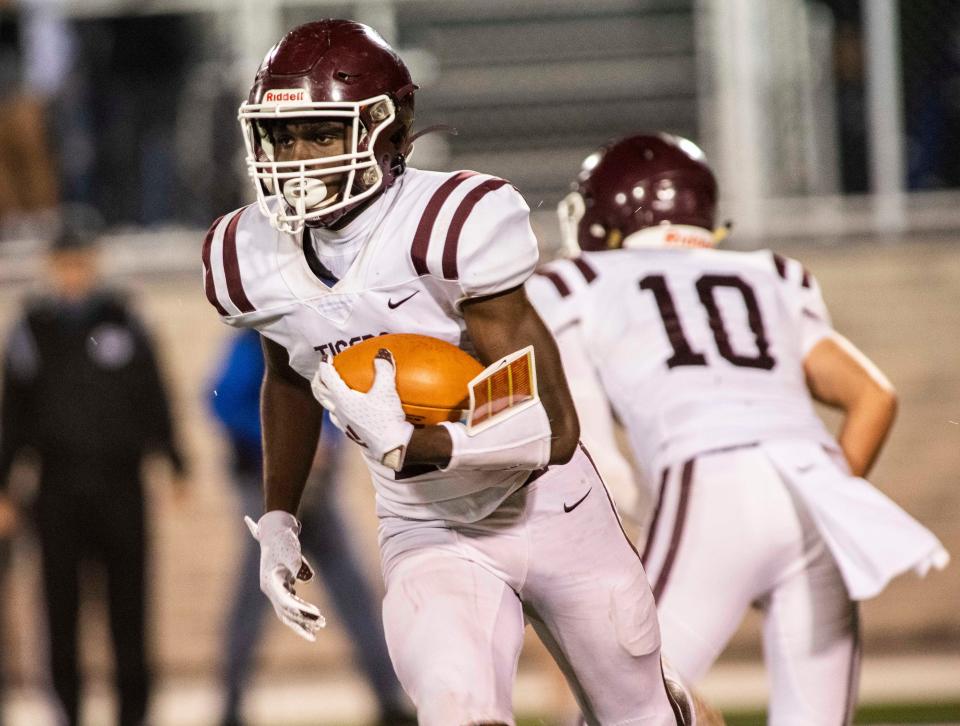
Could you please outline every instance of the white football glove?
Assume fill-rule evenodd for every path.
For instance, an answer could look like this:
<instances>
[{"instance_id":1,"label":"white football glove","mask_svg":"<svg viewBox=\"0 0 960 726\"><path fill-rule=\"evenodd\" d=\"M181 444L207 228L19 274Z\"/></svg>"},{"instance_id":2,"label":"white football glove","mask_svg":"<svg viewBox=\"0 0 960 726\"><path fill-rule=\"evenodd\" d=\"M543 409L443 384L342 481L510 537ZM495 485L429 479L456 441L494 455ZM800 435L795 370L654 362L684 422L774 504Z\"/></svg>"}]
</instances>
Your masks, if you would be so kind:
<instances>
[{"instance_id":1,"label":"white football glove","mask_svg":"<svg viewBox=\"0 0 960 726\"><path fill-rule=\"evenodd\" d=\"M282 510L275 510L265 513L256 524L248 515L244 520L254 538L260 543L261 550L260 571L260 588L270 601L279 619L301 637L311 642L316 640L316 631L325 626L325 620L318 608L296 596L294 587L297 579L306 582L313 578L313 570L301 553L299 540L300 524L294 516Z\"/></svg>"},{"instance_id":2,"label":"white football glove","mask_svg":"<svg viewBox=\"0 0 960 726\"><path fill-rule=\"evenodd\" d=\"M329 413L335 425L351 439L365 449L363 454L398 472L402 468L406 449L414 428L406 419L396 387L394 360L389 350L381 349L374 360L375 373L373 385L366 394L350 388L342 379L332 363L325 358L321 362L311 384L315 397Z\"/></svg>"}]
</instances>

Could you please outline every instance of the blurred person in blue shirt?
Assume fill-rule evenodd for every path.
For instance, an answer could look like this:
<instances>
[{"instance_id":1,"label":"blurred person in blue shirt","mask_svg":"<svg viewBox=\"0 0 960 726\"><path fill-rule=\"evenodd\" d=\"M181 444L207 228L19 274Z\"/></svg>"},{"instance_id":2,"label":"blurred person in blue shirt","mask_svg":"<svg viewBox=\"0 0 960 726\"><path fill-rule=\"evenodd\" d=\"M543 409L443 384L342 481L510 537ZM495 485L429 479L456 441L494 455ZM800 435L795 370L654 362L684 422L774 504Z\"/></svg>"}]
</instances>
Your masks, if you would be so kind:
<instances>
[{"instance_id":1,"label":"blurred person in blue shirt","mask_svg":"<svg viewBox=\"0 0 960 726\"><path fill-rule=\"evenodd\" d=\"M359 562L350 545L350 534L336 506L336 484L341 475L342 435L334 426L327 426L300 507L301 542L320 575L354 645L358 663L377 700L380 726L415 724L389 660L379 610ZM231 473L241 512L257 519L263 512L261 435L259 410L264 364L258 332L247 329L231 339L210 391L209 400L213 413L226 430L232 449ZM261 635L267 603L259 589L259 546L255 540L246 536L237 569L237 583L226 632L223 675L226 698L222 726L240 725L241 701L250 676L253 654Z\"/></svg>"},{"instance_id":2,"label":"blurred person in blue shirt","mask_svg":"<svg viewBox=\"0 0 960 726\"><path fill-rule=\"evenodd\" d=\"M85 591L88 562L104 569L116 688L119 696L118 721L122 726L141 726L146 715L151 683L147 637L149 564L146 500L141 467L146 456L158 453L168 460L180 486L186 469L176 439L168 397L151 337L125 295L100 285L95 223L75 213L51 247L45 294L29 298L4 347L0 409L0 520L0 540L11 524L11 500L6 490L14 464L21 461L37 470L39 482L30 513L41 550L44 609L47 618L51 680L63 711L63 723L78 724L80 687L78 648L79 605Z\"/></svg>"}]
</instances>

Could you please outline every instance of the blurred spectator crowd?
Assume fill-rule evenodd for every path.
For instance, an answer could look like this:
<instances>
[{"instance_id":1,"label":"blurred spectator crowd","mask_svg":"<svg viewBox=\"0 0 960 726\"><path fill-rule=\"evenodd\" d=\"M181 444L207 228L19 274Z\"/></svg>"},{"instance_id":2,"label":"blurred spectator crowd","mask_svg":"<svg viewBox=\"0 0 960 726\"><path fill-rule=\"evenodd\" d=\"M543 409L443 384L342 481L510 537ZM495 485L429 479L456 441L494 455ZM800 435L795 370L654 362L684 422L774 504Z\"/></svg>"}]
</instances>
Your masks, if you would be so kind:
<instances>
[{"instance_id":1,"label":"blurred spectator crowd","mask_svg":"<svg viewBox=\"0 0 960 726\"><path fill-rule=\"evenodd\" d=\"M60 232L62 209L93 208L108 230L177 226L206 228L214 218L242 203L249 192L238 158L240 143L235 111L244 92L230 69L239 50L222 41L214 13L148 14L71 14L63 0L0 0L0 229L0 255L6 242L60 240L51 255L78 254ZM899 3L908 189L960 188L960 4L953 0L931 0L925 3ZM850 193L868 192L862 4L868 0L809 0L829 7L834 17L833 58L842 191ZM374 597L367 592L350 557L318 558L344 564L340 571L321 572L353 633L361 665L378 699L380 723L407 723L409 719L383 652ZM255 544L248 540L233 614L224 634L224 724L237 724L266 600L257 593ZM309 508L317 526L311 541L315 551L329 553L350 544L335 511L332 484L339 455L334 446L317 462L315 500ZM115 630L134 634L127 652L140 681L126 685L128 714L119 716L122 723L138 723L145 707L147 685L143 632L148 614L144 609L116 616ZM213 388L221 397L210 402L234 446L233 476L242 510L251 514L258 506L259 463L244 468L240 438L224 411L230 382L225 367ZM77 655L73 647L53 648L51 673L70 723L77 717ZM80 302L54 301L70 313L61 315L71 336L84 325L102 322L90 312L101 299L92 279ZM65 608L48 607L53 640L75 642L75 591L69 591ZM143 549L142 505L136 460L115 488L134 482L130 537ZM0 576L5 571L17 512L0 496ZM48 539L79 556L75 541L58 541L66 529L53 519ZM245 380L254 423L260 368ZM246 340L251 367L262 364L256 337ZM183 470L168 431L163 437L175 471ZM64 581L62 574L47 568L47 584ZM142 577L132 601L143 601ZM69 499L68 514L82 506Z\"/></svg>"},{"instance_id":2,"label":"blurred spectator crowd","mask_svg":"<svg viewBox=\"0 0 960 726\"><path fill-rule=\"evenodd\" d=\"M49 237L55 229L61 201L96 207L109 228L208 224L215 210L237 205L242 183L232 163L238 137L232 132L237 89L219 84L197 91L195 82L216 50L210 43L208 15L188 14L72 17L58 0L0 0L0 98L5 112L0 116L0 240ZM203 173L212 167L222 171L215 181ZM232 133L211 133L214 123ZM189 107L189 124L180 123Z\"/></svg>"},{"instance_id":3,"label":"blurred spectator crowd","mask_svg":"<svg viewBox=\"0 0 960 726\"><path fill-rule=\"evenodd\" d=\"M147 14L119 2L113 11L76 13L81 4L55 0L0 0L0 98L5 112L0 116L0 239L43 239L57 223L57 207L62 201L94 205L110 229L178 225L204 228L212 218L244 201L246 187L237 158L239 143L234 114L243 90L230 69L242 49L230 47L228 23L213 11L163 14L155 7ZM899 3L904 116L909 189L932 189L960 187L960 58L960 11L952 0L932 0L926 3ZM834 80L841 189L847 193L868 192L868 148L865 111L863 0L808 0L828 7L833 17ZM402 16L396 31L405 36Z\"/></svg>"}]
</instances>

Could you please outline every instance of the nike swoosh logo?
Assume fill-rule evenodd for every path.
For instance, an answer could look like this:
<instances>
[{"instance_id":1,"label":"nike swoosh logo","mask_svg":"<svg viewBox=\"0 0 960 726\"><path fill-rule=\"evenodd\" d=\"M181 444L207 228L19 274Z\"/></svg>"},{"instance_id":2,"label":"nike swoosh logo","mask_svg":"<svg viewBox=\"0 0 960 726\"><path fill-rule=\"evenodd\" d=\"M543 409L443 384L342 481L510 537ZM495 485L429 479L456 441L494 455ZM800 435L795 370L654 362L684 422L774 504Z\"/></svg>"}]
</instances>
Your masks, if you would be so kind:
<instances>
[{"instance_id":1,"label":"nike swoosh logo","mask_svg":"<svg viewBox=\"0 0 960 726\"><path fill-rule=\"evenodd\" d=\"M412 293L406 297L396 302L393 302L392 299L388 299L388 307L391 309L395 309L409 300L420 292L420 290L417 290Z\"/></svg>"},{"instance_id":2,"label":"nike swoosh logo","mask_svg":"<svg viewBox=\"0 0 960 726\"><path fill-rule=\"evenodd\" d=\"M579 506L587 497L592 491L592 487L583 496L572 505L568 505L564 502L563 508L565 513L569 513Z\"/></svg>"}]
</instances>

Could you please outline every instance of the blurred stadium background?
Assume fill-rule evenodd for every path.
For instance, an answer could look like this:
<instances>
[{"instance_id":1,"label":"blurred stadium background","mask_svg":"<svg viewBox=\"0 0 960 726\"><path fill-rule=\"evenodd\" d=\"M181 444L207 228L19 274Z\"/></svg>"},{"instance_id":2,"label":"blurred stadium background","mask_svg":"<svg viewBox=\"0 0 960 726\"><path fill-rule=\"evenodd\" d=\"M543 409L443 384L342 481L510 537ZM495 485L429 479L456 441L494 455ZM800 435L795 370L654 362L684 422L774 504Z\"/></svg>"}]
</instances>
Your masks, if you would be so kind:
<instances>
[{"instance_id":1,"label":"blurred stadium background","mask_svg":"<svg viewBox=\"0 0 960 726\"><path fill-rule=\"evenodd\" d=\"M59 201L98 208L107 224L104 255L110 281L132 290L159 340L192 468L192 495L182 507L174 504L159 468L152 478L153 636L160 687L153 706L156 724L211 724L216 717L222 619L243 527L227 479L225 444L204 406L205 389L228 331L209 308L201 291L199 247L211 219L250 200L235 112L265 51L289 26L323 16L351 17L373 25L400 50L418 83L418 127L448 123L458 134L434 133L418 141L413 165L436 169L477 168L510 179L525 194L547 257L559 242L553 211L586 154L610 137L638 129L661 129L691 137L704 147L720 179L724 215L735 223L728 244L739 248L771 247L801 259L819 278L836 324L888 372L901 396L899 419L873 481L935 532L956 557L960 551L960 27L960 2L943 0L359 0L344 3L315 0L10 0L0 3L0 39L16 17L27 52L27 86L43 105ZM955 565L922 581L907 575L862 608L865 637L862 718L871 723L960 722L960 569ZM253 724L361 723L372 715L372 702L350 665L348 644L334 617L316 645L303 644L270 618L250 711ZM14 574L1 601L8 624L0 656L10 686L5 703L13 725L51 724L41 658L44 641L37 614L37 549L26 531L16 540ZM44 286L41 253L57 209L6 212L0 220L0 329L7 330L25 292ZM756 621L748 620L703 689L730 712L748 712L737 723L757 723L765 694ZM533 723L560 723L568 698L532 637L521 661L516 709ZM83 648L90 678L89 724L107 723L110 667L102 612L85 609ZM371 578L379 583L371 490L358 461L351 458L347 499Z\"/></svg>"}]
</instances>

